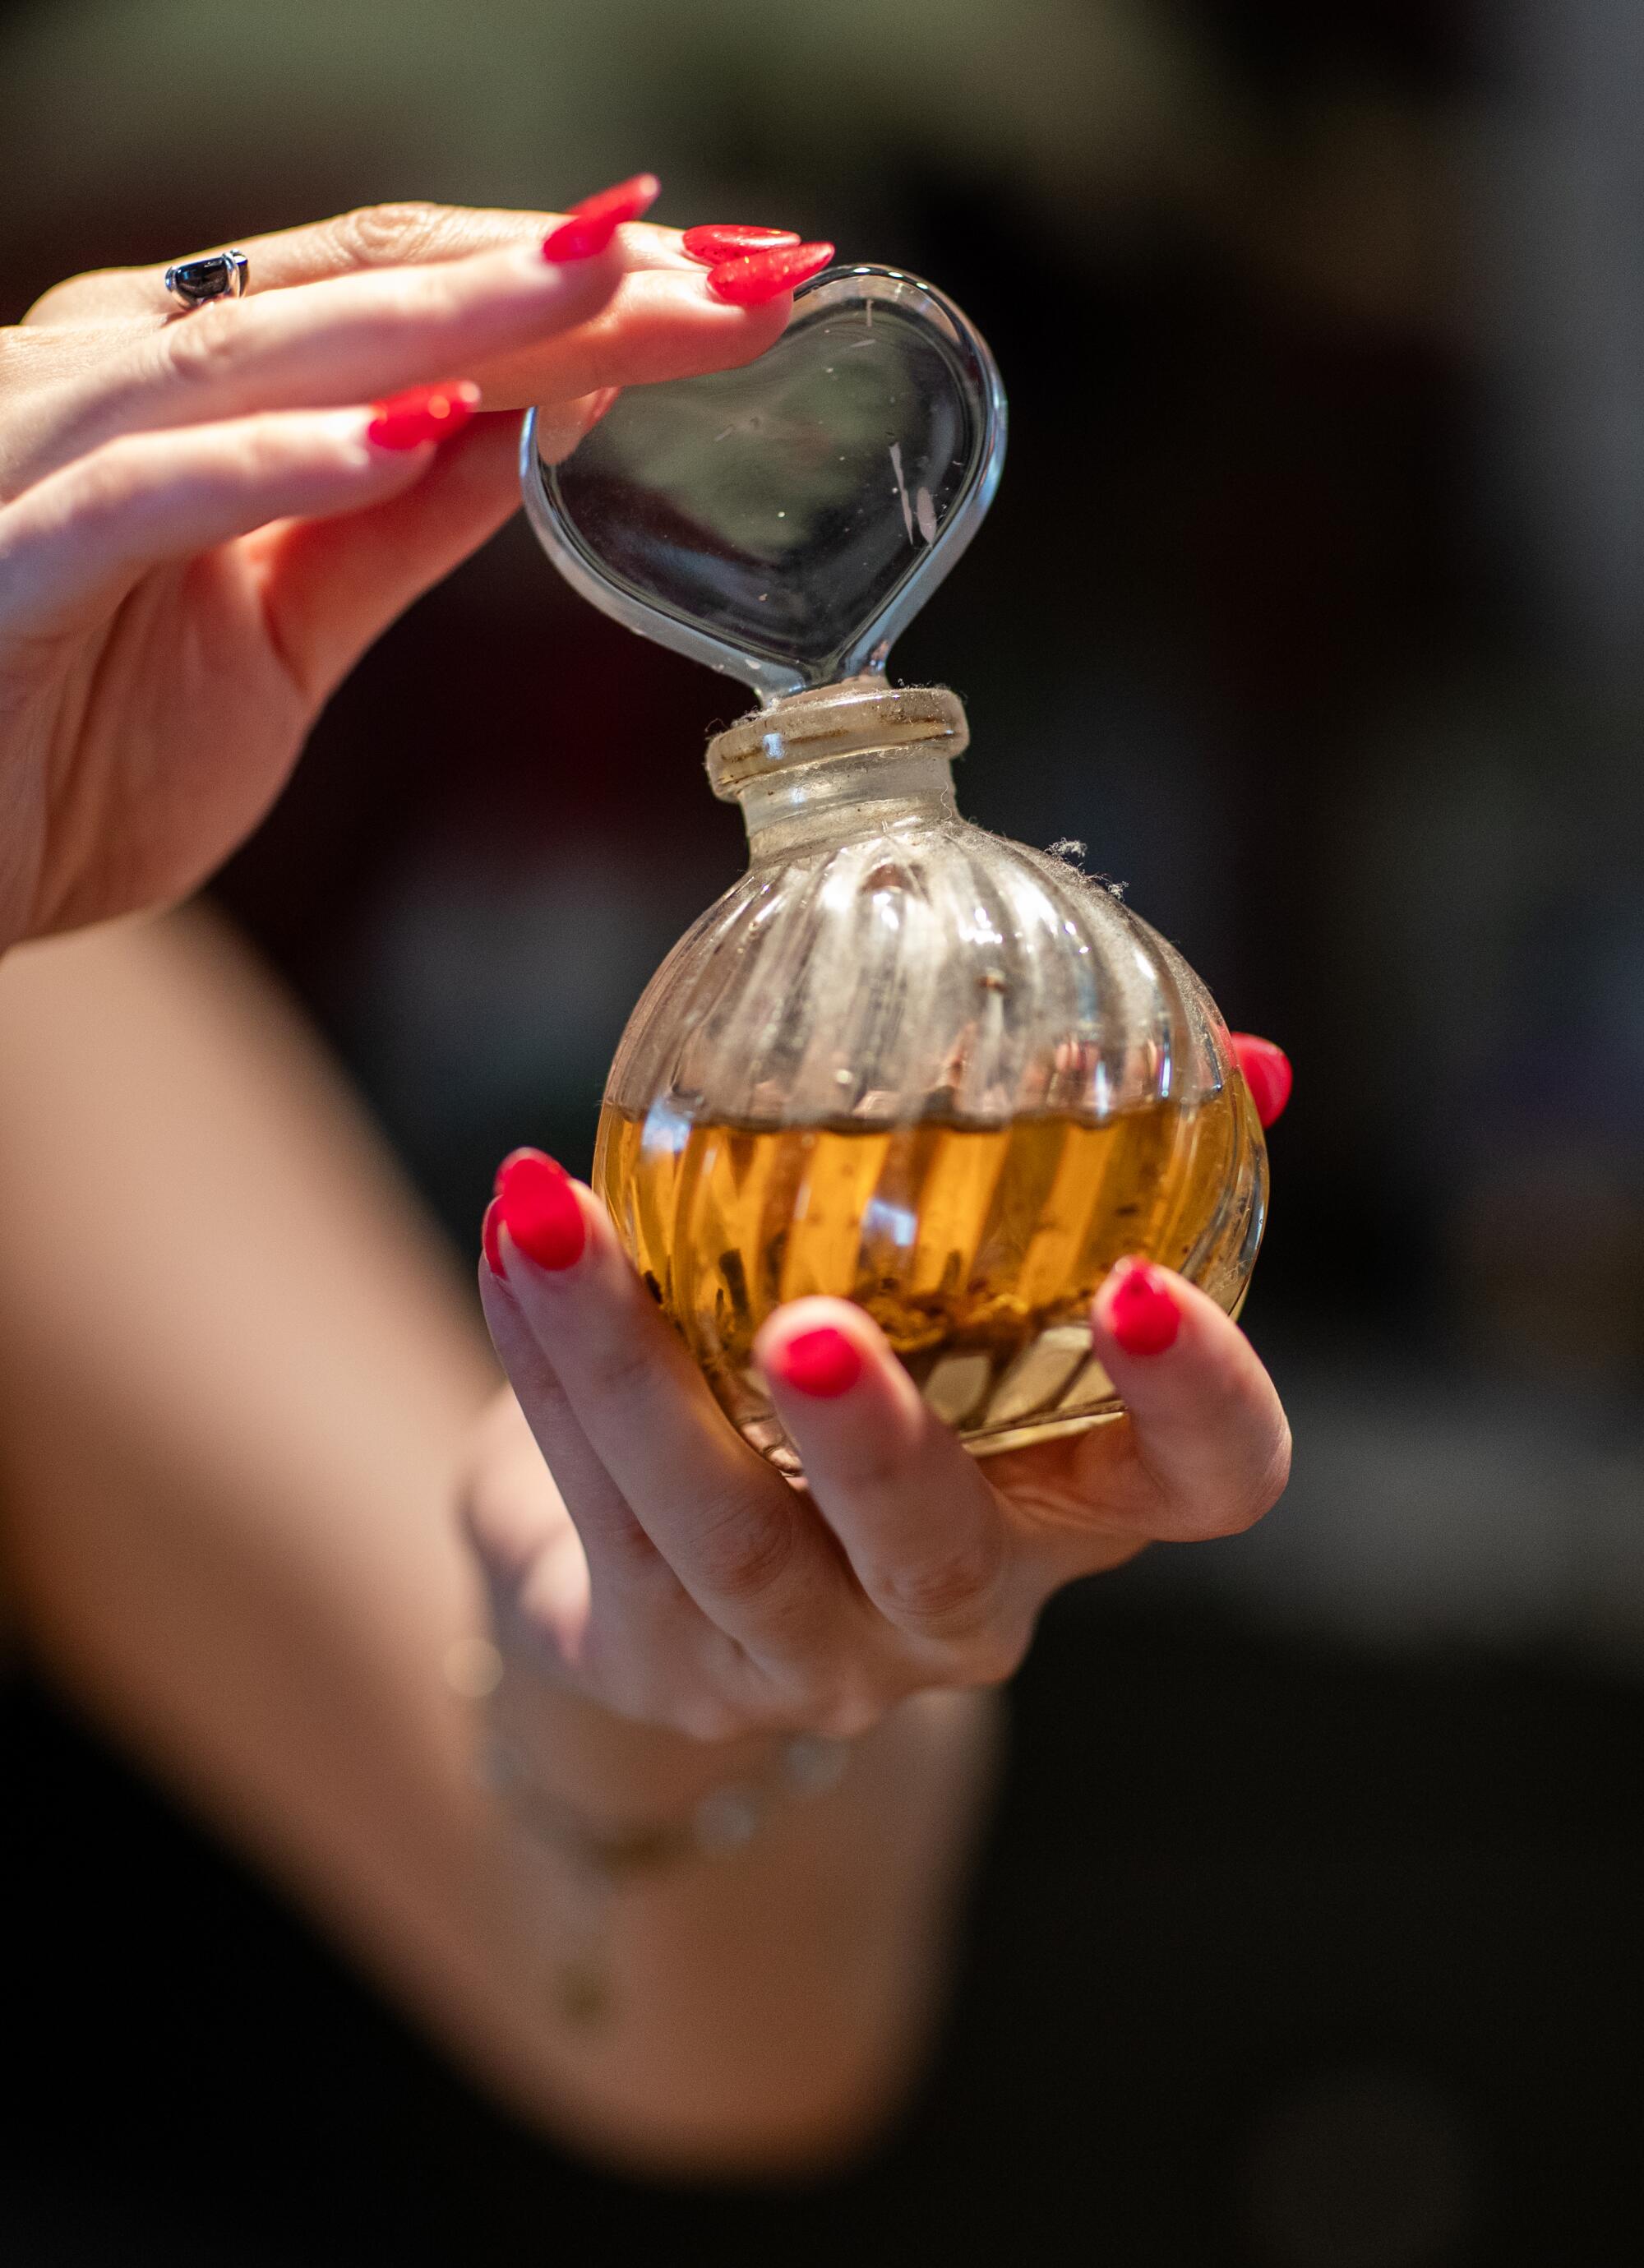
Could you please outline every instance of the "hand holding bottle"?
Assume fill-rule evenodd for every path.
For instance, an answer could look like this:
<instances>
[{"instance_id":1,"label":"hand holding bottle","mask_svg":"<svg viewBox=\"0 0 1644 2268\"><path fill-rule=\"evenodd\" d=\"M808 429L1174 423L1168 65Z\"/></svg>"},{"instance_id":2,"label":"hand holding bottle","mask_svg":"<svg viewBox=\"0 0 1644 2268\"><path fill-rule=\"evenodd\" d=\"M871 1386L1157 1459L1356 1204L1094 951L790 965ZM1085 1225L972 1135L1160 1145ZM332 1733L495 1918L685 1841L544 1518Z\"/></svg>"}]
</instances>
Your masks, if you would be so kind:
<instances>
[{"instance_id":1,"label":"hand holding bottle","mask_svg":"<svg viewBox=\"0 0 1644 2268\"><path fill-rule=\"evenodd\" d=\"M180 311L158 268L87 273L55 288L0 339L0 946L184 895L249 833L284 783L317 711L365 646L414 599L487 537L516 506L515 419L476 414L543 404L539 447L564 455L623 386L722 368L760 354L782 332L790 284L825 262L829 247L688 250L675 232L636 224L657 190L643 175L557 219L551 215L411 205L375 208L247 242L249 293Z\"/></svg>"},{"instance_id":2,"label":"hand holding bottle","mask_svg":"<svg viewBox=\"0 0 1644 2268\"><path fill-rule=\"evenodd\" d=\"M696 1365L632 1270L599 1202L538 1152L520 1152L505 1167L487 1225L481 1288L493 1337L546 1465L521 1454L505 1415L476 1467L468 1492L469 1525L502 1606L501 1628L524 1644L556 1683L623 1718L711 1742L784 1731L858 1734L915 1691L995 1684L1015 1670L1047 1598L1069 1580L1120 1565L1153 1540L1183 1541L1238 1533L1271 1508L1288 1474L1289 1433L1275 1389L1247 1339L1214 1302L1169 1270L1133 1263L1114 1270L1093 1303L1093 1342L1130 1414L1095 1431L977 1461L933 1413L870 1316L848 1300L808 1298L778 1310L761 1329L755 1354L807 1476L803 1489L785 1479L729 1426Z\"/></svg>"}]
</instances>

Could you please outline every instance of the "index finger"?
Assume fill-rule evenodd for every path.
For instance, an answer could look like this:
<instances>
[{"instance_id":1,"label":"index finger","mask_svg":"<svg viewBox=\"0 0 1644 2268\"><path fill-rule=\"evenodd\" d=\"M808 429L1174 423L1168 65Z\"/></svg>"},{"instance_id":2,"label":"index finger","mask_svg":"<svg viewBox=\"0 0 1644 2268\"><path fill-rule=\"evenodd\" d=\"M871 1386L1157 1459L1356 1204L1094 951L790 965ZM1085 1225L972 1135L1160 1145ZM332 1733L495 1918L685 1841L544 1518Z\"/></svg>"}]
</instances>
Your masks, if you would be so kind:
<instances>
[{"instance_id":1,"label":"index finger","mask_svg":"<svg viewBox=\"0 0 1644 2268\"><path fill-rule=\"evenodd\" d=\"M190 258L232 248L246 253L252 294L387 267L439 265L489 250L540 243L566 216L549 210L473 208L411 199L361 207L323 219L210 247ZM53 286L26 313L25 324L44 328L137 315L165 319L177 311L164 288L165 262L89 272ZM619 230L614 250L623 268L697 267L681 249L679 232L637 222Z\"/></svg>"},{"instance_id":2,"label":"index finger","mask_svg":"<svg viewBox=\"0 0 1644 2268\"><path fill-rule=\"evenodd\" d=\"M10 472L15 490L119 434L228 418L270 409L320 408L379 398L417 384L461 378L478 384L488 411L579 398L606 386L623 387L733 366L756 357L779 336L791 303L785 298L749 310L715 298L702 270L623 274L614 249L568 265L547 261L536 247L512 247L443 265L379 270L258 297L211 302L176 324L136 336L130 348L37 401L33 448Z\"/></svg>"}]
</instances>

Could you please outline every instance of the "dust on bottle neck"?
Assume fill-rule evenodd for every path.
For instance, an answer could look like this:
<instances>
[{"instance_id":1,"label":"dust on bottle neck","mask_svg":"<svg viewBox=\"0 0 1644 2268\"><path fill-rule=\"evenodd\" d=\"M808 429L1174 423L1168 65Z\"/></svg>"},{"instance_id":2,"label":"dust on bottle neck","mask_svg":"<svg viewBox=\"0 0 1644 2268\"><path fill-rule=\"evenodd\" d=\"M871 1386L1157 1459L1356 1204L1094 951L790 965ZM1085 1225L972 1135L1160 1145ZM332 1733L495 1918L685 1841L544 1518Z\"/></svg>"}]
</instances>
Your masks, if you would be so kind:
<instances>
[{"instance_id":1,"label":"dust on bottle neck","mask_svg":"<svg viewBox=\"0 0 1644 2268\"><path fill-rule=\"evenodd\" d=\"M968 743L968 725L958 698L943 688L891 688L882 677L864 676L791 696L739 721L711 741L706 761L714 793L741 806L755 863L811 843L880 829L905 820L938 821L955 815L951 763Z\"/></svg>"}]
</instances>

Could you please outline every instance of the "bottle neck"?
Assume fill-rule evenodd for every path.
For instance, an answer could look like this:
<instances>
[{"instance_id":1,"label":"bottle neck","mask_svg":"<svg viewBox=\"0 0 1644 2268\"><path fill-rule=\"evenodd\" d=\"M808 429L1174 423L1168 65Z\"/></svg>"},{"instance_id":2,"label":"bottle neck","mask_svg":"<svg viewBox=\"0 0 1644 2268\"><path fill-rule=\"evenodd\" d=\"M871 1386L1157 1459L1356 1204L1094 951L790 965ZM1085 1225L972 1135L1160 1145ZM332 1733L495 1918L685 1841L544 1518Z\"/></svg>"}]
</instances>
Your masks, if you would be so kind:
<instances>
[{"instance_id":1,"label":"bottle neck","mask_svg":"<svg viewBox=\"0 0 1644 2268\"><path fill-rule=\"evenodd\" d=\"M785 853L815 841L879 829L905 818L940 819L956 815L951 758L940 749L918 749L875 754L860 761L841 756L747 784L738 792L753 860Z\"/></svg>"},{"instance_id":2,"label":"bottle neck","mask_svg":"<svg viewBox=\"0 0 1644 2268\"><path fill-rule=\"evenodd\" d=\"M908 817L949 818L955 814L951 762L969 742L963 707L946 688L891 688L881 677L866 676L796 695L740 720L711 741L706 760L715 794L741 804L755 861L822 839L874 830Z\"/></svg>"}]
</instances>

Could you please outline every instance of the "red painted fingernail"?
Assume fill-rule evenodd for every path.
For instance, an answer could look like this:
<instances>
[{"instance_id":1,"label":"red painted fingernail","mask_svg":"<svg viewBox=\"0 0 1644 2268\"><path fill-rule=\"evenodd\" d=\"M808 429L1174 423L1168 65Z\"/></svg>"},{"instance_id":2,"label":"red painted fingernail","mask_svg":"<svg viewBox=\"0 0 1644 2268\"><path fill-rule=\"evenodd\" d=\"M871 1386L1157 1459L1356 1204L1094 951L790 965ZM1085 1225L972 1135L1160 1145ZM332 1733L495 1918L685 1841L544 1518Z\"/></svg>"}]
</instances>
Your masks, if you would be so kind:
<instances>
[{"instance_id":1,"label":"red painted fingernail","mask_svg":"<svg viewBox=\"0 0 1644 2268\"><path fill-rule=\"evenodd\" d=\"M831 1399L842 1395L856 1384L863 1371L862 1358L852 1342L838 1329L826 1326L797 1334L786 1342L772 1366L784 1382L811 1396Z\"/></svg>"},{"instance_id":2,"label":"red painted fingernail","mask_svg":"<svg viewBox=\"0 0 1644 2268\"><path fill-rule=\"evenodd\" d=\"M682 232L682 247L689 256L708 267L778 247L791 247L799 246L802 240L797 232L755 225L708 225L693 227Z\"/></svg>"},{"instance_id":3,"label":"red painted fingernail","mask_svg":"<svg viewBox=\"0 0 1644 2268\"><path fill-rule=\"evenodd\" d=\"M1263 1128L1273 1125L1283 1112L1291 1096L1294 1074L1288 1057L1275 1043L1251 1035L1238 1033L1229 1035L1233 1049Z\"/></svg>"},{"instance_id":4,"label":"red painted fingernail","mask_svg":"<svg viewBox=\"0 0 1644 2268\"><path fill-rule=\"evenodd\" d=\"M722 261L711 269L707 279L709 288L721 299L738 306L751 307L767 303L827 267L835 255L832 244L816 242L770 249Z\"/></svg>"},{"instance_id":5,"label":"red painted fingernail","mask_svg":"<svg viewBox=\"0 0 1644 2268\"><path fill-rule=\"evenodd\" d=\"M583 200L571 209L570 217L549 232L542 247L545 261L564 263L593 256L606 249L619 225L640 217L654 202L661 186L654 174L642 173Z\"/></svg>"},{"instance_id":6,"label":"red painted fingernail","mask_svg":"<svg viewBox=\"0 0 1644 2268\"><path fill-rule=\"evenodd\" d=\"M428 442L446 441L462 430L473 416L481 399L479 387L468 380L455 380L411 388L372 405L373 415L367 429L367 438L377 446L390 451L407 451Z\"/></svg>"},{"instance_id":7,"label":"red painted fingernail","mask_svg":"<svg viewBox=\"0 0 1644 2268\"><path fill-rule=\"evenodd\" d=\"M1143 1261L1121 1263L1124 1270L1108 1304L1108 1323L1115 1339L1124 1352L1136 1356L1155 1355L1167 1350L1177 1338L1183 1314L1175 1297L1157 1273Z\"/></svg>"},{"instance_id":8,"label":"red painted fingernail","mask_svg":"<svg viewBox=\"0 0 1644 2268\"><path fill-rule=\"evenodd\" d=\"M526 1149L512 1152L498 1170L495 1201L487 1218L496 1217L491 1240L496 1243L505 1227L517 1248L527 1258L544 1269L556 1271L571 1266L580 1256L586 1245L586 1224L569 1178L562 1167L539 1151Z\"/></svg>"},{"instance_id":9,"label":"red painted fingernail","mask_svg":"<svg viewBox=\"0 0 1644 2268\"><path fill-rule=\"evenodd\" d=\"M492 1274L500 1278L505 1277L505 1271L499 1242L501 1222L499 1206L495 1199L487 1207L482 1224L482 1246L484 1257Z\"/></svg>"}]
</instances>

